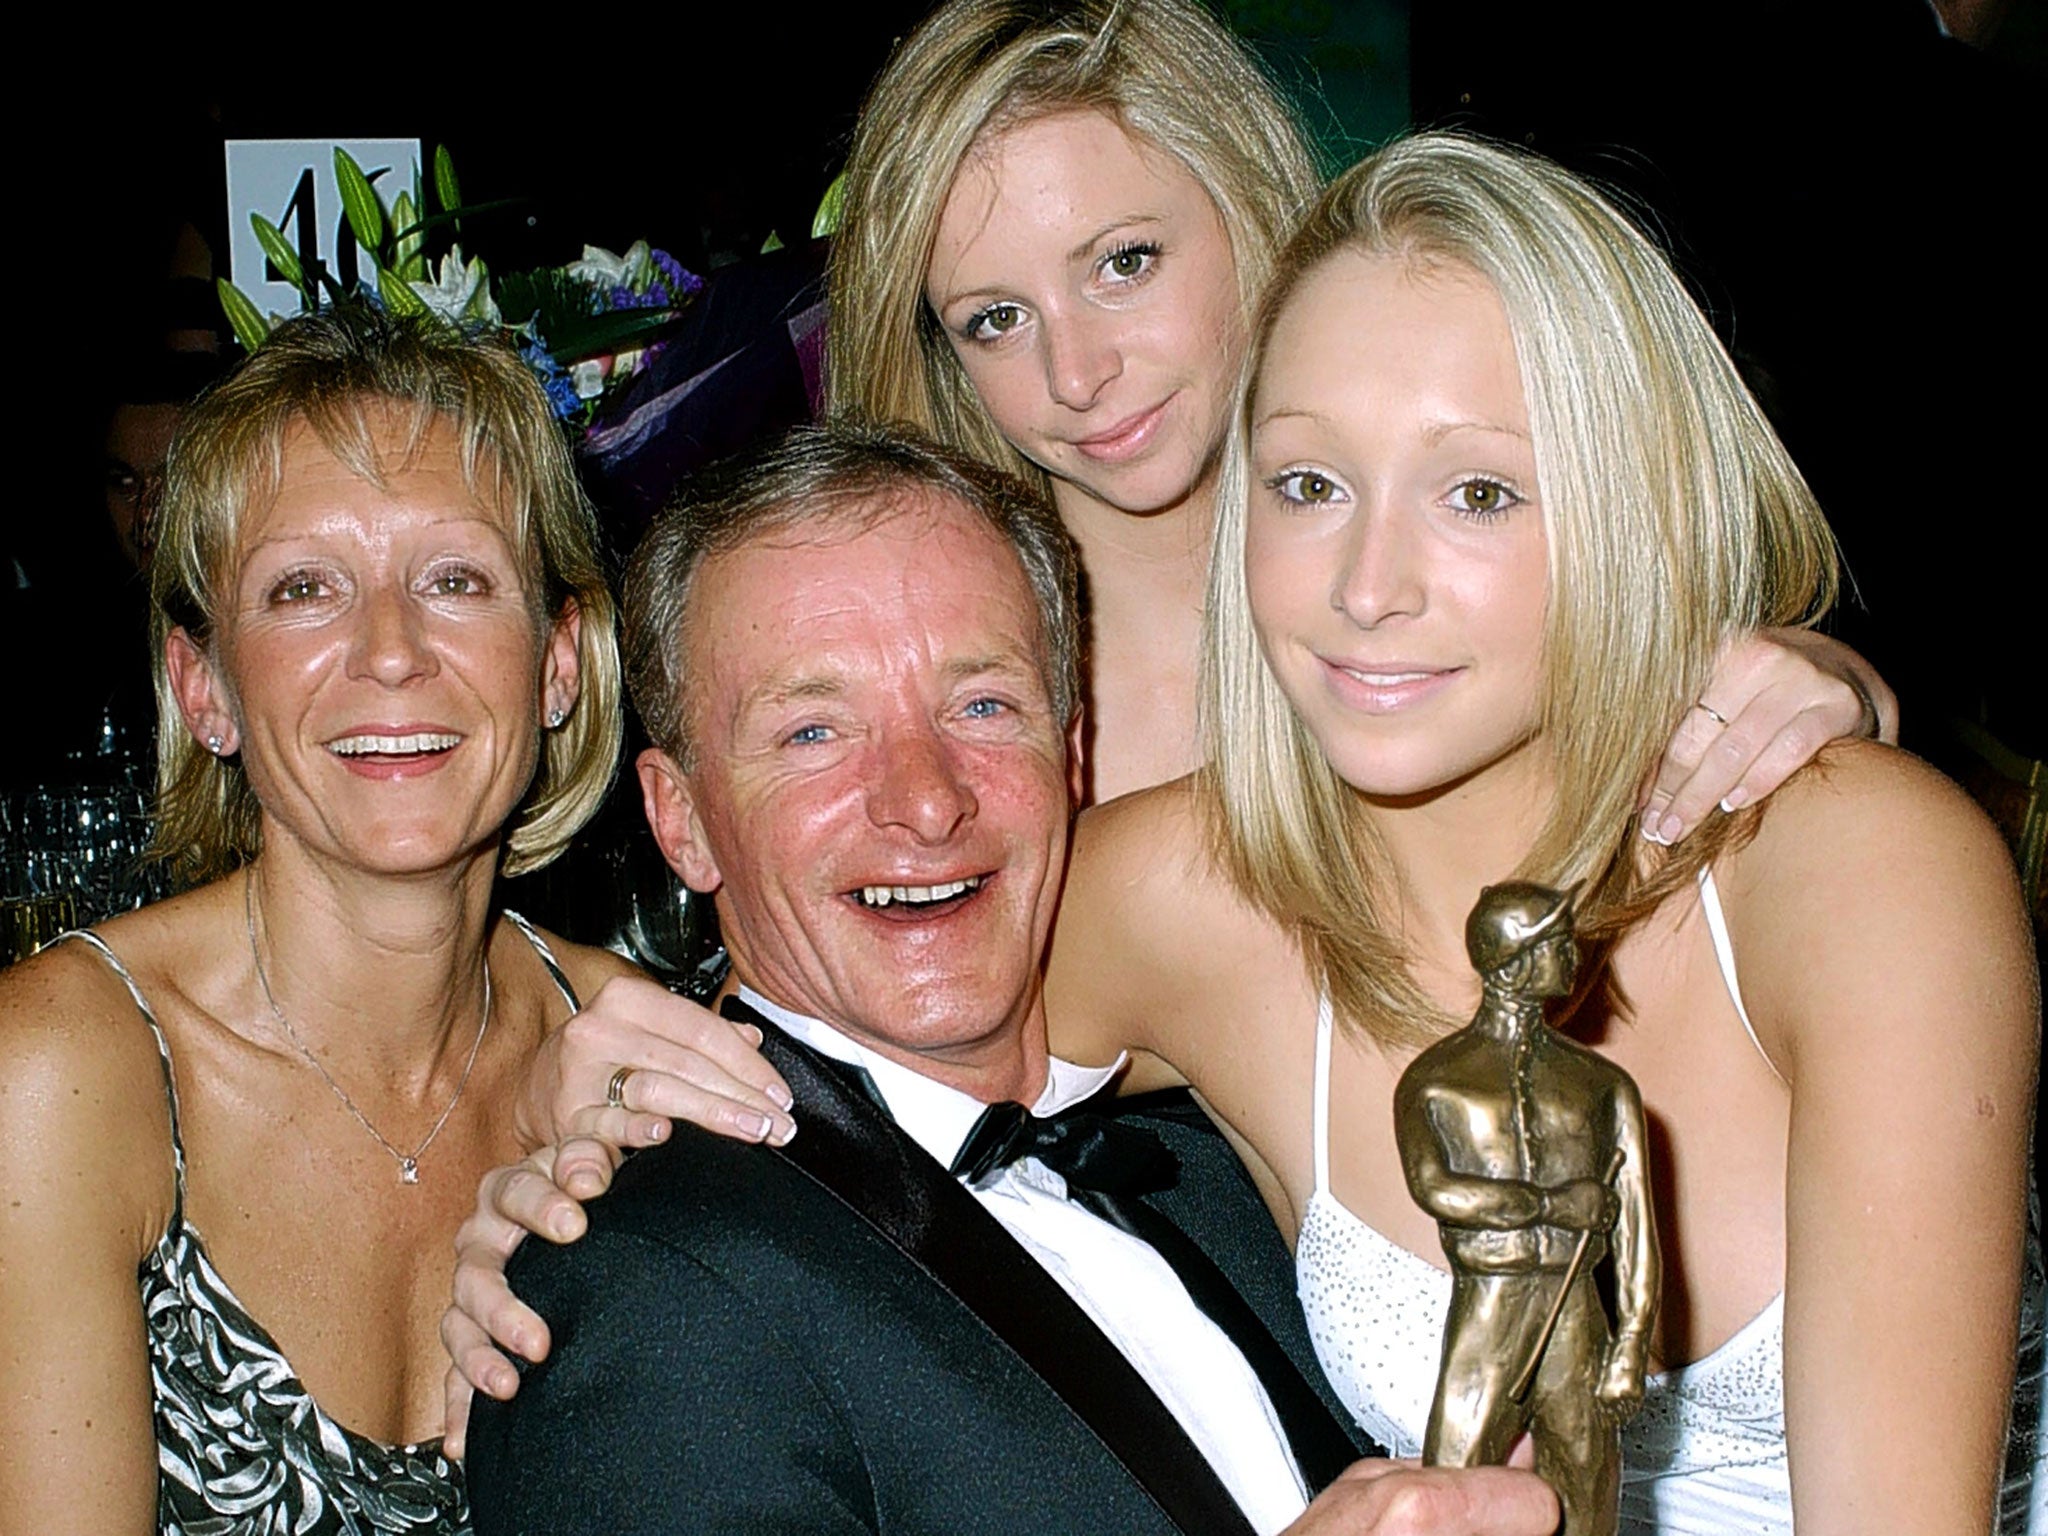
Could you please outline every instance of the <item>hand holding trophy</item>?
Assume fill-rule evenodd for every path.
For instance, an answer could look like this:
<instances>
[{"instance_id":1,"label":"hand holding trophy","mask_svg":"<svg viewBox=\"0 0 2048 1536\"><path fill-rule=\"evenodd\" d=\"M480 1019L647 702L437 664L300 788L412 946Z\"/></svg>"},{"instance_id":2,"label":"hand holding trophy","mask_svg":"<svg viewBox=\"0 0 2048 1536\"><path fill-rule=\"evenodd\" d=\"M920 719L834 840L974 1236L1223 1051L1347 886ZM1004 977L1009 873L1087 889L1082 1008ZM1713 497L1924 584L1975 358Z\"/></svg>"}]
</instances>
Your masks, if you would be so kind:
<instances>
[{"instance_id":1,"label":"hand holding trophy","mask_svg":"<svg viewBox=\"0 0 2048 1536\"><path fill-rule=\"evenodd\" d=\"M1544 1001L1570 995L1578 966L1571 914L1576 893L1518 881L1486 888L1467 922L1467 950L1483 981L1483 997L1472 1023L1418 1055L1395 1091L1396 1130L1411 1195L1437 1222L1454 1281L1439 1378L1424 1441L1424 1461L1435 1466L1500 1464L1525 1429L1535 1439L1536 1469L1557 1491L1565 1513L1564 1536L1610 1536L1617 1528L1620 1470L1619 1425L1640 1403L1660 1283L1660 1265L1647 1176L1645 1120L1637 1087L1624 1070L1552 1030L1544 1020ZM1612 1253L1616 1315L1611 1323L1594 1281L1595 1270Z\"/></svg>"}]
</instances>

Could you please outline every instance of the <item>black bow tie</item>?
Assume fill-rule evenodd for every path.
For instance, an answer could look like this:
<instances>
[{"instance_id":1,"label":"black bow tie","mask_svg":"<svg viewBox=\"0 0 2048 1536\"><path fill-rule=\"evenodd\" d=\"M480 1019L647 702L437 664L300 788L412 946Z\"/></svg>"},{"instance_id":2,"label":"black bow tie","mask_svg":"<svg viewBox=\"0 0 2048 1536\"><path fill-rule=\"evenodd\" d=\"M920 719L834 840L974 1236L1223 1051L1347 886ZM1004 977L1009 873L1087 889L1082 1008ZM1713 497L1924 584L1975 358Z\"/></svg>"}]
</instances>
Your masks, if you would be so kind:
<instances>
[{"instance_id":1,"label":"black bow tie","mask_svg":"<svg viewBox=\"0 0 2048 1536\"><path fill-rule=\"evenodd\" d=\"M1115 1121L1088 1107L1090 1100L1052 1117L1036 1117L1020 1104L1008 1100L987 1106L953 1159L949 1171L972 1184L1024 1158L1035 1157L1074 1187L1113 1196L1146 1194L1172 1186L1178 1174L1178 1160L1158 1137L1145 1130Z\"/></svg>"}]
</instances>

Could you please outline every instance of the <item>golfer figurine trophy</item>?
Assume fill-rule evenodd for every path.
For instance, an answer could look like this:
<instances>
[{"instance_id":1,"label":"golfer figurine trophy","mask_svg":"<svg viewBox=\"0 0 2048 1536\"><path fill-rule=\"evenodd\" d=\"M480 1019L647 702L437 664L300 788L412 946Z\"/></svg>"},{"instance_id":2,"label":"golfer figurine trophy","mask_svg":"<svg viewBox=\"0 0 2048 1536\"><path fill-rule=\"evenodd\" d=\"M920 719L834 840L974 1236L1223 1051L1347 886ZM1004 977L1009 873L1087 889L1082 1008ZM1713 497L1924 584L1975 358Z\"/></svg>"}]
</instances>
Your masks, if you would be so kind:
<instances>
[{"instance_id":1,"label":"golfer figurine trophy","mask_svg":"<svg viewBox=\"0 0 2048 1536\"><path fill-rule=\"evenodd\" d=\"M1437 1223L1454 1281L1440 1369L1424 1443L1425 1463L1450 1466L1501 1464L1525 1429L1534 1439L1537 1471L1558 1491L1566 1536L1611 1536L1617 1529L1620 1480L1619 1425L1641 1402L1661 1271L1647 1177L1645 1122L1638 1089L1626 1072L1548 1027L1544 1002L1570 995L1578 966L1572 919L1576 893L1519 882L1487 887L1467 921L1467 949L1485 990L1472 1023L1417 1056L1395 1091L1396 1130L1410 1192ZM1593 1274L1612 1255L1616 1317L1610 1322Z\"/></svg>"}]
</instances>

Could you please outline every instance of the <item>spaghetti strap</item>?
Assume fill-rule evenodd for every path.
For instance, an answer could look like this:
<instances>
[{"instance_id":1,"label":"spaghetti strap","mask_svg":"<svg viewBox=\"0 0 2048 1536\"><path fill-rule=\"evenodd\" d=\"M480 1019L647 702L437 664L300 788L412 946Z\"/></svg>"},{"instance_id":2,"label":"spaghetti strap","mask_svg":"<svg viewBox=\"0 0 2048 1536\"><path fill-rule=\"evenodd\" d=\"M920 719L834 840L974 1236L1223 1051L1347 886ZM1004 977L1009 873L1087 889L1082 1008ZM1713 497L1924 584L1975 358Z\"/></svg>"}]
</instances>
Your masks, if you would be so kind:
<instances>
[{"instance_id":1,"label":"spaghetti strap","mask_svg":"<svg viewBox=\"0 0 2048 1536\"><path fill-rule=\"evenodd\" d=\"M175 1232L181 1228L186 1188L186 1165L180 1125L179 1102L172 1059L166 1036L152 1009L129 971L108 944L94 930L82 929L63 933L52 943L78 939L94 950L124 985L153 1036L159 1053L169 1117L169 1125L174 1171L174 1204L167 1232Z\"/></svg>"},{"instance_id":2,"label":"spaghetti strap","mask_svg":"<svg viewBox=\"0 0 2048 1536\"><path fill-rule=\"evenodd\" d=\"M525 937L549 972L555 984L573 1013L580 1011L580 1000L551 948L535 927L519 913L506 908L501 915Z\"/></svg>"},{"instance_id":3,"label":"spaghetti strap","mask_svg":"<svg viewBox=\"0 0 2048 1536\"><path fill-rule=\"evenodd\" d=\"M1729 998L1750 1041L1773 1075L1782 1083L1786 1080L1762 1045L1748 1014L1740 991L1731 940L1711 869L1704 866L1699 871L1698 880L1701 908L1706 921L1717 961Z\"/></svg>"},{"instance_id":4,"label":"spaghetti strap","mask_svg":"<svg viewBox=\"0 0 2048 1536\"><path fill-rule=\"evenodd\" d=\"M1314 1171L1314 1191L1319 1193L1329 1188L1329 1119L1328 1110L1333 1008L1326 992L1319 1000L1315 1054L1312 1124Z\"/></svg>"}]
</instances>

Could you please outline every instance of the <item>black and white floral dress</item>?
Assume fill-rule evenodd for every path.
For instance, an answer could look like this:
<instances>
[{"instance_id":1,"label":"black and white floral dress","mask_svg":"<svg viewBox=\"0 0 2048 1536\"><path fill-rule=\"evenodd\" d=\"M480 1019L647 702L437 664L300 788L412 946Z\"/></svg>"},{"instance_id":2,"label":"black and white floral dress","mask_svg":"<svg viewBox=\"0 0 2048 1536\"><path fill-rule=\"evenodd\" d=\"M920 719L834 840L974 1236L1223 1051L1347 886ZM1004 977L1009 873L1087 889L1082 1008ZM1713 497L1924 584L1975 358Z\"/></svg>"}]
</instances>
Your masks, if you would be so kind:
<instances>
[{"instance_id":1,"label":"black and white floral dress","mask_svg":"<svg viewBox=\"0 0 2048 1536\"><path fill-rule=\"evenodd\" d=\"M162 1059L175 1170L175 1202L167 1228L137 1272L150 1350L159 1474L158 1525L164 1536L460 1536L472 1529L460 1468L441 1453L439 1440L389 1446L344 1428L318 1406L264 1327L253 1319L211 1263L199 1233L185 1219L186 1168L172 1060L163 1031L131 975L104 942L90 931L69 935L90 944L122 979L154 1035ZM516 917L512 919L541 953L573 1009L576 999L539 938Z\"/></svg>"}]
</instances>

